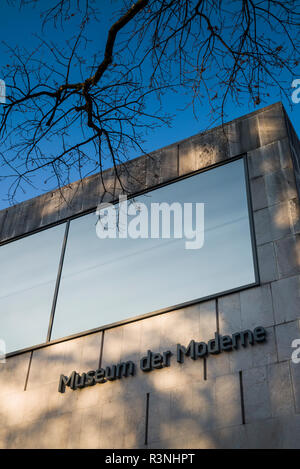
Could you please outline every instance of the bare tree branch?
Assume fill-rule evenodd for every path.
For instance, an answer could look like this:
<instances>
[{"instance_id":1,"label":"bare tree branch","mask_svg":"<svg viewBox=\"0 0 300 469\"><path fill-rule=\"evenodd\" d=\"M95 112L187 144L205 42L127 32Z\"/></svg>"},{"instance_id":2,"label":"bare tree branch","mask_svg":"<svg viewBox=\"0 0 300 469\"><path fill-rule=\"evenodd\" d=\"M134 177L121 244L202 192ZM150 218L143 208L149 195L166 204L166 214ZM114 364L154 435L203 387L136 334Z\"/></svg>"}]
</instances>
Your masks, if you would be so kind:
<instances>
[{"instance_id":1,"label":"bare tree branch","mask_svg":"<svg viewBox=\"0 0 300 469\"><path fill-rule=\"evenodd\" d=\"M45 11L42 0L10 0L10 4L20 8L40 8L43 38L35 37L34 47L30 50L5 44L10 59L3 77L6 81L8 93L7 102L0 110L0 131L1 143L0 166L10 170L8 177L12 182L9 193L9 202L14 202L19 190L45 174L47 183L51 179L55 188L94 172L102 172L107 166L113 166L122 189L126 191L117 172L117 165L129 159L130 152L138 151L145 152L143 145L146 132L154 130L158 126L171 124L171 118L162 108L162 98L167 91L187 92L196 117L200 114L205 100L210 105L210 123L225 119L227 102L239 103L245 99L257 106L268 96L271 87L287 95L286 81L290 79L299 63L299 1L247 0L228 1L224 0L138 0L134 3L124 0L117 17L108 30L104 46L97 51L96 44L91 42L90 33L95 24L101 24L101 7L94 0L57 0ZM64 27L67 21L77 21L76 36L69 38L65 36ZM51 33L46 33L55 27L64 40L56 44Z\"/></svg>"}]
</instances>

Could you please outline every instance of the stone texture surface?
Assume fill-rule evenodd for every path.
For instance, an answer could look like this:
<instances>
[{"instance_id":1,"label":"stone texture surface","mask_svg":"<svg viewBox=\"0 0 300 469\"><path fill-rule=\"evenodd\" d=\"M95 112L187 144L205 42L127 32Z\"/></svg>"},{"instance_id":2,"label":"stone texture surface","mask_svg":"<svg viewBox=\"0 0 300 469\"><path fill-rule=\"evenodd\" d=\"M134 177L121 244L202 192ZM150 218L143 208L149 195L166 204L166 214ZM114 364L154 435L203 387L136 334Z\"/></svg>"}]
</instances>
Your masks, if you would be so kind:
<instances>
[{"instance_id":1,"label":"stone texture surface","mask_svg":"<svg viewBox=\"0 0 300 469\"><path fill-rule=\"evenodd\" d=\"M259 129L258 124L258 116L254 114L255 115L250 115L245 119L241 119L234 121L226 126L226 132L228 140L229 148L229 153L231 157L239 155L259 147L260 145Z\"/></svg>"},{"instance_id":2,"label":"stone texture surface","mask_svg":"<svg viewBox=\"0 0 300 469\"><path fill-rule=\"evenodd\" d=\"M249 171L250 178L255 178L279 171L281 169L292 168L292 161L288 137L283 139L279 139L273 142L259 147L252 151L248 151L248 155Z\"/></svg>"},{"instance_id":3,"label":"stone texture surface","mask_svg":"<svg viewBox=\"0 0 300 469\"><path fill-rule=\"evenodd\" d=\"M4 241L63 220L68 217L95 208L100 201L114 201L124 189L132 193L164 183L193 171L204 169L247 152L247 156L260 280L260 285L194 305L39 349L30 352L8 358L5 364L0 364L0 448L299 448L300 414L300 364L292 363L293 341L300 338L300 214L298 193L300 184L300 144L279 102L272 106L242 117L226 125L195 136L131 161L119 168L118 178L111 169L104 172L103 179L96 175L0 212L0 240ZM155 352L172 351L171 366L145 373L137 367L135 376L61 394L57 392L58 380L61 373L68 374L74 370L82 372L128 360L138 363L149 349ZM191 339L208 342L217 330L223 335L258 326L267 327L267 342L198 360L186 356L183 365L176 362L176 344L188 345ZM145 439L147 398L149 405L146 445ZM242 419L244 409L245 424Z\"/></svg>"},{"instance_id":4,"label":"stone texture surface","mask_svg":"<svg viewBox=\"0 0 300 469\"><path fill-rule=\"evenodd\" d=\"M293 340L300 339L300 333L299 320L290 322L282 324L275 327L277 344L278 355L279 361L283 361L291 359L292 352L293 350L291 345Z\"/></svg>"},{"instance_id":5,"label":"stone texture surface","mask_svg":"<svg viewBox=\"0 0 300 469\"><path fill-rule=\"evenodd\" d=\"M267 197L265 181L264 177L260 176L250 180L250 184L252 203L253 210L257 210L262 209L268 206L268 202Z\"/></svg>"},{"instance_id":6,"label":"stone texture surface","mask_svg":"<svg viewBox=\"0 0 300 469\"><path fill-rule=\"evenodd\" d=\"M179 153L179 175L183 175L221 162L227 159L229 155L229 142L226 133L223 128L218 128L198 135L179 143L178 151Z\"/></svg>"},{"instance_id":7,"label":"stone texture surface","mask_svg":"<svg viewBox=\"0 0 300 469\"><path fill-rule=\"evenodd\" d=\"M257 117L258 119L258 124L260 144L262 146L284 138L287 136L287 131L283 107L281 103L277 103L268 109L266 109L264 113L259 113Z\"/></svg>"},{"instance_id":8,"label":"stone texture surface","mask_svg":"<svg viewBox=\"0 0 300 469\"><path fill-rule=\"evenodd\" d=\"M151 154L147 157L146 164L146 184L147 188L163 183L175 178L179 175L179 160L178 145L175 144L162 149Z\"/></svg>"},{"instance_id":9,"label":"stone texture surface","mask_svg":"<svg viewBox=\"0 0 300 469\"><path fill-rule=\"evenodd\" d=\"M300 272L300 235L296 235L294 236L290 236L279 240L275 242L275 248L277 257L278 269L280 278L295 275Z\"/></svg>"},{"instance_id":10,"label":"stone texture surface","mask_svg":"<svg viewBox=\"0 0 300 469\"><path fill-rule=\"evenodd\" d=\"M275 320L277 324L278 324L295 320L300 318L300 276L290 277L271 283Z\"/></svg>"},{"instance_id":11,"label":"stone texture surface","mask_svg":"<svg viewBox=\"0 0 300 469\"><path fill-rule=\"evenodd\" d=\"M274 243L270 242L260 246L258 246L257 251L258 263L260 278L262 284L271 282L278 279L278 271L275 252Z\"/></svg>"}]
</instances>

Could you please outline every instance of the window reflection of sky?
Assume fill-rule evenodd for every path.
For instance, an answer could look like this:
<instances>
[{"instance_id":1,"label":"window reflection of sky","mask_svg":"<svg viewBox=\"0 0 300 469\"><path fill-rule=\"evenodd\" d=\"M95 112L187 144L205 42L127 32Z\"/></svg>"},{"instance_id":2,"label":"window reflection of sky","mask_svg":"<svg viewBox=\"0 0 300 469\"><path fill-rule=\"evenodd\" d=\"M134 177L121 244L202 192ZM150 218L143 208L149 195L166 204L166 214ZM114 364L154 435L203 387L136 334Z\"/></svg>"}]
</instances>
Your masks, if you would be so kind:
<instances>
[{"instance_id":1,"label":"window reflection of sky","mask_svg":"<svg viewBox=\"0 0 300 469\"><path fill-rule=\"evenodd\" d=\"M247 203L243 159L231 163L180 181L135 198L135 202L142 202L149 206L151 202L205 203L205 245L199 250L185 250L185 239L110 239L100 240L96 235L96 214L86 215L71 222L62 277L56 311L52 338L57 338L175 305L249 284L255 281Z\"/></svg>"},{"instance_id":2,"label":"window reflection of sky","mask_svg":"<svg viewBox=\"0 0 300 469\"><path fill-rule=\"evenodd\" d=\"M44 342L46 339L55 285L65 228L65 224L57 226L0 247L0 338L6 341L6 353L31 346Z\"/></svg>"}]
</instances>

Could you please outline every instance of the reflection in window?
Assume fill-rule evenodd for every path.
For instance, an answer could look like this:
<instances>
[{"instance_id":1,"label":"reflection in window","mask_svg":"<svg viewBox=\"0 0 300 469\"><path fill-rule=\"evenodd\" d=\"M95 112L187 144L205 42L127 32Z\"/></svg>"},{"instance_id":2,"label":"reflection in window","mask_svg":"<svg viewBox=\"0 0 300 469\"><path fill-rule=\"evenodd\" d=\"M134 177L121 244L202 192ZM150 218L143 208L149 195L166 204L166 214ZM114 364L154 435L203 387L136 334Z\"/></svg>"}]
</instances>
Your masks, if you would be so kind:
<instances>
[{"instance_id":1,"label":"reflection in window","mask_svg":"<svg viewBox=\"0 0 300 469\"><path fill-rule=\"evenodd\" d=\"M242 159L198 174L134 198L134 202L143 202L148 206L154 202L205 203L205 241L202 249L185 249L185 239L99 239L96 235L96 225L97 219L95 214L86 215L71 221L51 339L58 338L159 310L254 283L255 276L246 189L244 161Z\"/></svg>"},{"instance_id":2,"label":"reflection in window","mask_svg":"<svg viewBox=\"0 0 300 469\"><path fill-rule=\"evenodd\" d=\"M62 246L65 229L65 223L58 226L4 245L0 247L0 263L1 267L0 276L0 338L5 341L7 353L45 342L46 340L54 292Z\"/></svg>"}]
</instances>

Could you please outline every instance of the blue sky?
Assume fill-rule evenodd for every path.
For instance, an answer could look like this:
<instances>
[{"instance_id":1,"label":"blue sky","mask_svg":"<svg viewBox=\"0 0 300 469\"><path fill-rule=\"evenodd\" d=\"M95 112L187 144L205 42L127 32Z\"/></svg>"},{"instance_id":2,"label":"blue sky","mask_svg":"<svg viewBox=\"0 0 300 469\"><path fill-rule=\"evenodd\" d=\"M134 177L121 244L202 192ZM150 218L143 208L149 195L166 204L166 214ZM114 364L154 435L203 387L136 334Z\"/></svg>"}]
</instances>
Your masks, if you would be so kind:
<instances>
[{"instance_id":1,"label":"blue sky","mask_svg":"<svg viewBox=\"0 0 300 469\"><path fill-rule=\"evenodd\" d=\"M190 136L207 129L209 118L209 108L208 103L204 103L198 111L198 119L195 118L192 107L186 107L192 97L179 91L175 93L168 93L163 99L162 105L174 118L170 127L166 126L159 128L145 136L145 150L149 152ZM40 9L29 7L19 10L2 1L1 5L0 26L1 35L0 48L0 78L4 73L4 69L10 62L10 58L5 47L4 42L13 47L21 46L30 49L36 44L35 34L42 35L40 24ZM228 121L280 100L282 101L297 132L300 136L300 121L299 116L300 104L295 104L281 96L274 87L268 91L270 95L266 100L257 107L245 99L239 107L234 103L228 102L226 122ZM115 10L119 0L110 1L106 0L100 3L103 14L100 19L100 23L95 23L90 30L91 37L99 44L104 44L108 27L116 17ZM64 24L64 34L58 27L56 31L53 27L47 26L45 32L46 37L57 42L62 41L71 36L76 25L76 20L72 19ZM55 188L52 182L44 184L44 178L37 178L35 190L29 186L25 188L26 192L18 192L17 202L28 199ZM7 197L8 184L3 178L0 182L0 210L9 205ZM43 7L54 3L47 0L42 0ZM0 177L5 175L5 169L0 167ZM300 72L298 68L298 76L296 69L294 78L300 78ZM292 95L292 89L289 84L288 94ZM132 154L133 158L139 154Z\"/></svg>"}]
</instances>

